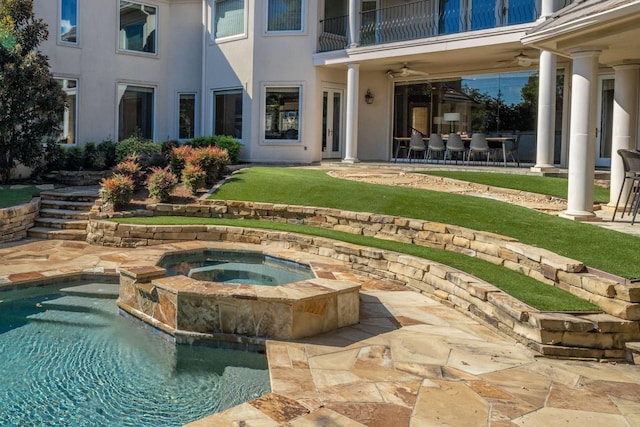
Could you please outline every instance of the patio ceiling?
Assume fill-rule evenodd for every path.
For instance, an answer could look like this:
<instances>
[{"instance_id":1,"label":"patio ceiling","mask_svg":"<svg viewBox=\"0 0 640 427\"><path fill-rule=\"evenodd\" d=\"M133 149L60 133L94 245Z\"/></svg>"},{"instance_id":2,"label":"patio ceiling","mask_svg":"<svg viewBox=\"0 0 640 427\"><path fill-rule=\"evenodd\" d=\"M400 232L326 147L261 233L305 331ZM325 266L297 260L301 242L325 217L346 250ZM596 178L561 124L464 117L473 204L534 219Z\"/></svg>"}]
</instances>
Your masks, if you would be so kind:
<instances>
[{"instance_id":1,"label":"patio ceiling","mask_svg":"<svg viewBox=\"0 0 640 427\"><path fill-rule=\"evenodd\" d=\"M410 69L429 73L426 77L411 76L406 79L435 80L473 74L481 74L536 69L540 50L530 47L524 47L519 40L524 34L523 30L504 34L488 33L486 37L471 36L461 37L440 37L420 43L400 43L371 47L364 47L314 55L314 65L344 69L347 63L359 63L361 72L377 72L384 73L390 69L399 69L405 62ZM519 54L526 55L533 60L530 66L524 67L518 65L514 59Z\"/></svg>"}]
</instances>

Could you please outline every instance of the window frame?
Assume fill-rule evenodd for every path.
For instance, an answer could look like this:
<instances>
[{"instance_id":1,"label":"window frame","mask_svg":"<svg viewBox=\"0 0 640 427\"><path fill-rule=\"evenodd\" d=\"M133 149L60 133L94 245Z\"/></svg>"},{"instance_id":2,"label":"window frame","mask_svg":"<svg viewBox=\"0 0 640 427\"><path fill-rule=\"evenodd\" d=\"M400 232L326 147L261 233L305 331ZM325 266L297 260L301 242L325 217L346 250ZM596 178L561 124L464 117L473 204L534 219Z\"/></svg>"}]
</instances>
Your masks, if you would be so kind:
<instances>
[{"instance_id":1,"label":"window frame","mask_svg":"<svg viewBox=\"0 0 640 427\"><path fill-rule=\"evenodd\" d=\"M177 94L177 124L176 139L180 141L185 141L194 138L198 135L199 117L199 106L198 95L197 91L178 91ZM181 120L180 116L182 95L189 95L193 96L194 107L193 118L193 134L191 138L181 138L180 134L181 130Z\"/></svg>"},{"instance_id":2,"label":"window frame","mask_svg":"<svg viewBox=\"0 0 640 427\"><path fill-rule=\"evenodd\" d=\"M119 94L121 85L147 89L151 89L153 94L151 126L151 135L147 137L143 136L145 138L155 140L156 133L157 111L157 105L158 101L157 98L158 89L156 85L144 83L128 81L116 81L116 103L115 108L116 112L115 117L116 122L115 125L115 133L118 142L121 140L120 135L120 106L122 98ZM127 90L124 90L122 97ZM129 137L128 135L125 139Z\"/></svg>"},{"instance_id":3,"label":"window frame","mask_svg":"<svg viewBox=\"0 0 640 427\"><path fill-rule=\"evenodd\" d=\"M302 119L304 98L304 82L266 82L262 84L261 95L260 132L260 140L262 144L273 146L276 145L298 145L302 143L302 137L304 120ZM266 137L267 99L267 94L269 90L278 88L287 89L295 88L298 89L298 102L297 119L298 123L297 130L298 131L296 139L270 139Z\"/></svg>"},{"instance_id":4,"label":"window frame","mask_svg":"<svg viewBox=\"0 0 640 427\"><path fill-rule=\"evenodd\" d=\"M62 37L65 33L62 32L62 23L63 3L69 0L58 0L58 25L57 32L58 30L57 39L57 43L62 45L69 46L79 46L80 42L79 43L80 37L79 38L80 30L79 32L80 24L79 19L80 13L80 7L79 0L75 0L75 9L76 21L75 25L76 33L76 40L72 42L73 41L67 41L62 39Z\"/></svg>"},{"instance_id":5,"label":"window frame","mask_svg":"<svg viewBox=\"0 0 640 427\"><path fill-rule=\"evenodd\" d=\"M240 132L241 136L231 135L239 141L242 142L243 140L244 128L243 130L244 122L244 111L245 103L244 96L245 92L243 87L229 87L227 88L217 88L212 90L212 95L211 99L212 105L212 117L211 115L212 123L211 129L213 135L217 135L216 128L216 96L221 95L240 95L241 103L242 101L240 116Z\"/></svg>"},{"instance_id":6,"label":"window frame","mask_svg":"<svg viewBox=\"0 0 640 427\"><path fill-rule=\"evenodd\" d=\"M75 92L75 99L73 111L74 120L73 127L74 143L65 143L62 145L69 146L74 146L78 145L78 131L79 95L79 78L75 76L64 76L54 75L53 77L55 81L59 82L70 81L75 81L75 87L73 92ZM61 135L58 142L63 140L64 134L64 117L63 119L61 129L62 130ZM60 85L67 96L68 95L68 91L64 89L64 84ZM65 111L66 109L69 107L65 107Z\"/></svg>"},{"instance_id":7,"label":"window frame","mask_svg":"<svg viewBox=\"0 0 640 427\"><path fill-rule=\"evenodd\" d=\"M248 38L248 16L249 0L243 0L243 29L242 33L221 37L216 37L216 10L215 6L216 0L209 0L209 5L210 7L209 12L210 22L209 26L210 34L210 40L214 43L223 43L236 40Z\"/></svg>"},{"instance_id":8,"label":"window frame","mask_svg":"<svg viewBox=\"0 0 640 427\"><path fill-rule=\"evenodd\" d=\"M149 56L157 57L159 50L158 42L159 40L158 34L159 30L159 19L160 9L159 5L142 2L135 0L118 0L117 17L117 51L120 53L136 55ZM154 44L154 48L153 52L149 52L142 50L129 49L122 46L122 38L121 34L122 30L121 25L121 7L123 2L149 7L155 9L155 13Z\"/></svg>"},{"instance_id":9,"label":"window frame","mask_svg":"<svg viewBox=\"0 0 640 427\"><path fill-rule=\"evenodd\" d=\"M263 3L265 3L264 9L265 23L264 21L265 29L265 35L271 36L278 35L302 35L306 34L306 22L307 0L300 0L300 30L269 30L269 0L267 0Z\"/></svg>"}]
</instances>

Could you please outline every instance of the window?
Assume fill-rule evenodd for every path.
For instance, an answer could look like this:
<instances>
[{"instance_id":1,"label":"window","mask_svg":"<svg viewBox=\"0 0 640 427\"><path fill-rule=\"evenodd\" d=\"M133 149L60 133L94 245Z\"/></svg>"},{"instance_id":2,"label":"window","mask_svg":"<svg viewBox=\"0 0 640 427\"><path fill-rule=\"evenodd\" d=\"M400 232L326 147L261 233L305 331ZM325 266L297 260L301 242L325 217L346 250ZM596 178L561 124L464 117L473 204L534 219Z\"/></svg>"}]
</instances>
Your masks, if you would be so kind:
<instances>
[{"instance_id":1,"label":"window","mask_svg":"<svg viewBox=\"0 0 640 427\"><path fill-rule=\"evenodd\" d=\"M123 140L135 134L147 139L153 139L154 101L154 88L137 86L125 84L118 84L119 109L118 116L118 140Z\"/></svg>"},{"instance_id":2,"label":"window","mask_svg":"<svg viewBox=\"0 0 640 427\"><path fill-rule=\"evenodd\" d=\"M219 39L233 36L244 35L245 20L245 0L214 0L214 27L213 32L215 39Z\"/></svg>"},{"instance_id":3,"label":"window","mask_svg":"<svg viewBox=\"0 0 640 427\"><path fill-rule=\"evenodd\" d=\"M60 41L68 43L78 43L77 30L77 13L78 11L77 0L61 0L60 7Z\"/></svg>"},{"instance_id":4,"label":"window","mask_svg":"<svg viewBox=\"0 0 640 427\"><path fill-rule=\"evenodd\" d=\"M302 0L268 0L268 6L267 17L268 15L267 31L302 31Z\"/></svg>"},{"instance_id":5,"label":"window","mask_svg":"<svg viewBox=\"0 0 640 427\"><path fill-rule=\"evenodd\" d=\"M156 53L157 7L126 1L120 0L120 13L119 48L123 50L139 52Z\"/></svg>"},{"instance_id":6,"label":"window","mask_svg":"<svg viewBox=\"0 0 640 427\"><path fill-rule=\"evenodd\" d=\"M67 96L66 102L64 110L62 123L60 125L61 131L60 139L58 142L66 144L76 144L76 126L77 104L77 81L69 79L55 79L60 85Z\"/></svg>"},{"instance_id":7,"label":"window","mask_svg":"<svg viewBox=\"0 0 640 427\"><path fill-rule=\"evenodd\" d=\"M265 140L299 140L300 118L300 109L301 87L266 87L265 132Z\"/></svg>"},{"instance_id":8,"label":"window","mask_svg":"<svg viewBox=\"0 0 640 427\"><path fill-rule=\"evenodd\" d=\"M183 93L179 95L179 139L191 139L195 137L196 119L196 95L193 93Z\"/></svg>"},{"instance_id":9,"label":"window","mask_svg":"<svg viewBox=\"0 0 640 427\"><path fill-rule=\"evenodd\" d=\"M241 89L236 90L218 91L214 92L214 134L219 135L225 135L232 136L238 139L242 139L242 100L243 94Z\"/></svg>"}]
</instances>

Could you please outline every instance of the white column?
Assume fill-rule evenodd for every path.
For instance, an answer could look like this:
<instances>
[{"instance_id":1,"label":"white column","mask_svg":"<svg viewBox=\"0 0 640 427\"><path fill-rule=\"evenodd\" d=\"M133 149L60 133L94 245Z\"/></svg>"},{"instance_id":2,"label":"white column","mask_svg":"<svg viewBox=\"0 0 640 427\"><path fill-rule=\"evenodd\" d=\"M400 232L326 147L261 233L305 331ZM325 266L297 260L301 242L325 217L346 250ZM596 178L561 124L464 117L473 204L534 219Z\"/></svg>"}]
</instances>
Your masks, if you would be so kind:
<instances>
[{"instance_id":1,"label":"white column","mask_svg":"<svg viewBox=\"0 0 640 427\"><path fill-rule=\"evenodd\" d=\"M551 15L556 11L556 7L555 3L557 3L553 0L542 0L541 5L541 11L540 18L544 18L545 19Z\"/></svg>"},{"instance_id":2,"label":"white column","mask_svg":"<svg viewBox=\"0 0 640 427\"><path fill-rule=\"evenodd\" d=\"M349 12L348 30L349 40L349 47L353 48L359 46L360 42L359 36L360 18L360 0L349 0L348 6Z\"/></svg>"},{"instance_id":3,"label":"white column","mask_svg":"<svg viewBox=\"0 0 640 427\"><path fill-rule=\"evenodd\" d=\"M540 172L554 168L555 128L556 88L556 56L550 52L546 51L541 51L540 55L539 72L538 113L537 125L536 163L532 170Z\"/></svg>"},{"instance_id":4,"label":"white column","mask_svg":"<svg viewBox=\"0 0 640 427\"><path fill-rule=\"evenodd\" d=\"M359 161L357 157L358 120L358 114L359 100L358 96L359 90L359 64L350 64L347 65L347 88L346 111L346 150L343 162L354 163Z\"/></svg>"},{"instance_id":5,"label":"white column","mask_svg":"<svg viewBox=\"0 0 640 427\"><path fill-rule=\"evenodd\" d=\"M615 76L612 134L612 143L610 185L610 198L609 205L614 208L624 179L624 168L621 158L616 152L620 149L635 149L638 107L638 94L640 75L639 76L640 63L625 63L614 66ZM628 187L623 193L623 198L628 192ZM620 199L621 205L624 206L624 199Z\"/></svg>"},{"instance_id":6,"label":"white column","mask_svg":"<svg viewBox=\"0 0 640 427\"><path fill-rule=\"evenodd\" d=\"M571 219L585 221L597 219L593 211L593 194L596 142L596 123L598 68L599 49L583 49L583 50L571 52L573 63L571 102L570 142L569 153L568 188L568 209L559 215Z\"/></svg>"}]
</instances>

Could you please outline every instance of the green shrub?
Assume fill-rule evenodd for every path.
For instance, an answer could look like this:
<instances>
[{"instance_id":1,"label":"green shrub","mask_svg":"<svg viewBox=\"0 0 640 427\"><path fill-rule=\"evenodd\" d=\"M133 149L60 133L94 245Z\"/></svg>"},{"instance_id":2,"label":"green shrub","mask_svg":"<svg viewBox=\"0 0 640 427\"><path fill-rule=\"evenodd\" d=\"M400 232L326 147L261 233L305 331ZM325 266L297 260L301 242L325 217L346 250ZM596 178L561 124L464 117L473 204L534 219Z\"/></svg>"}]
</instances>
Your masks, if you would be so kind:
<instances>
[{"instance_id":1,"label":"green shrub","mask_svg":"<svg viewBox=\"0 0 640 427\"><path fill-rule=\"evenodd\" d=\"M185 142L185 145L188 145L194 148L207 147L211 146L215 146L215 141L214 136L201 136L189 140Z\"/></svg>"},{"instance_id":2,"label":"green shrub","mask_svg":"<svg viewBox=\"0 0 640 427\"><path fill-rule=\"evenodd\" d=\"M231 164L237 164L239 160L241 145L236 138L230 136L220 135L214 136L215 141L215 145L220 148L227 150L229 158Z\"/></svg>"},{"instance_id":3,"label":"green shrub","mask_svg":"<svg viewBox=\"0 0 640 427\"><path fill-rule=\"evenodd\" d=\"M61 145L54 141L50 141L43 146L42 160L41 164L34 170L34 175L38 176L52 171L56 171L64 168L65 164L65 152Z\"/></svg>"},{"instance_id":4,"label":"green shrub","mask_svg":"<svg viewBox=\"0 0 640 427\"><path fill-rule=\"evenodd\" d=\"M140 164L144 170L157 163L157 155L162 155L162 145L149 140L145 140L139 136L135 135L117 143L116 148L116 161L121 162L131 155L136 154L140 156Z\"/></svg>"},{"instance_id":5,"label":"green shrub","mask_svg":"<svg viewBox=\"0 0 640 427\"><path fill-rule=\"evenodd\" d=\"M98 144L96 148L97 156L104 161L103 169L105 170L111 168L117 164L116 157L116 143L111 140L104 140Z\"/></svg>"},{"instance_id":6,"label":"green shrub","mask_svg":"<svg viewBox=\"0 0 640 427\"><path fill-rule=\"evenodd\" d=\"M177 177L167 168L161 168L153 167L147 181L149 196L162 202L166 202L170 200L171 194L175 189L178 183Z\"/></svg>"},{"instance_id":7,"label":"green shrub","mask_svg":"<svg viewBox=\"0 0 640 427\"><path fill-rule=\"evenodd\" d=\"M98 154L95 142L88 142L82 147L83 153L83 169L88 170L95 170L102 169L104 162L100 162L98 158Z\"/></svg>"},{"instance_id":8,"label":"green shrub","mask_svg":"<svg viewBox=\"0 0 640 427\"><path fill-rule=\"evenodd\" d=\"M143 183L144 174L137 155L133 154L124 160L116 165L113 170L115 174L126 176L130 177L134 183L135 186L138 187Z\"/></svg>"},{"instance_id":9,"label":"green shrub","mask_svg":"<svg viewBox=\"0 0 640 427\"><path fill-rule=\"evenodd\" d=\"M64 164L64 169L71 171L78 171L82 169L84 164L84 154L82 148L78 146L74 146L65 149Z\"/></svg>"},{"instance_id":10,"label":"green shrub","mask_svg":"<svg viewBox=\"0 0 640 427\"><path fill-rule=\"evenodd\" d=\"M113 176L103 179L100 184L101 190L101 197L105 202L113 204L115 210L116 209L122 208L130 202L133 196L135 184L131 177L119 174L114 174Z\"/></svg>"},{"instance_id":11,"label":"green shrub","mask_svg":"<svg viewBox=\"0 0 640 427\"><path fill-rule=\"evenodd\" d=\"M187 164L182 171L181 179L186 188L190 190L191 194L196 194L198 190L205 186L206 178L206 173L199 165L191 164Z\"/></svg>"},{"instance_id":12,"label":"green shrub","mask_svg":"<svg viewBox=\"0 0 640 427\"><path fill-rule=\"evenodd\" d=\"M170 159L170 163L171 169L175 174L179 176L184 168L187 160L193 153L194 150L191 146L185 145L176 147L171 151Z\"/></svg>"},{"instance_id":13,"label":"green shrub","mask_svg":"<svg viewBox=\"0 0 640 427\"><path fill-rule=\"evenodd\" d=\"M213 136L203 136L192 139L184 143L195 148L213 146L226 149L232 164L238 163L241 146L237 139L233 137L224 135L215 135Z\"/></svg>"}]
</instances>

